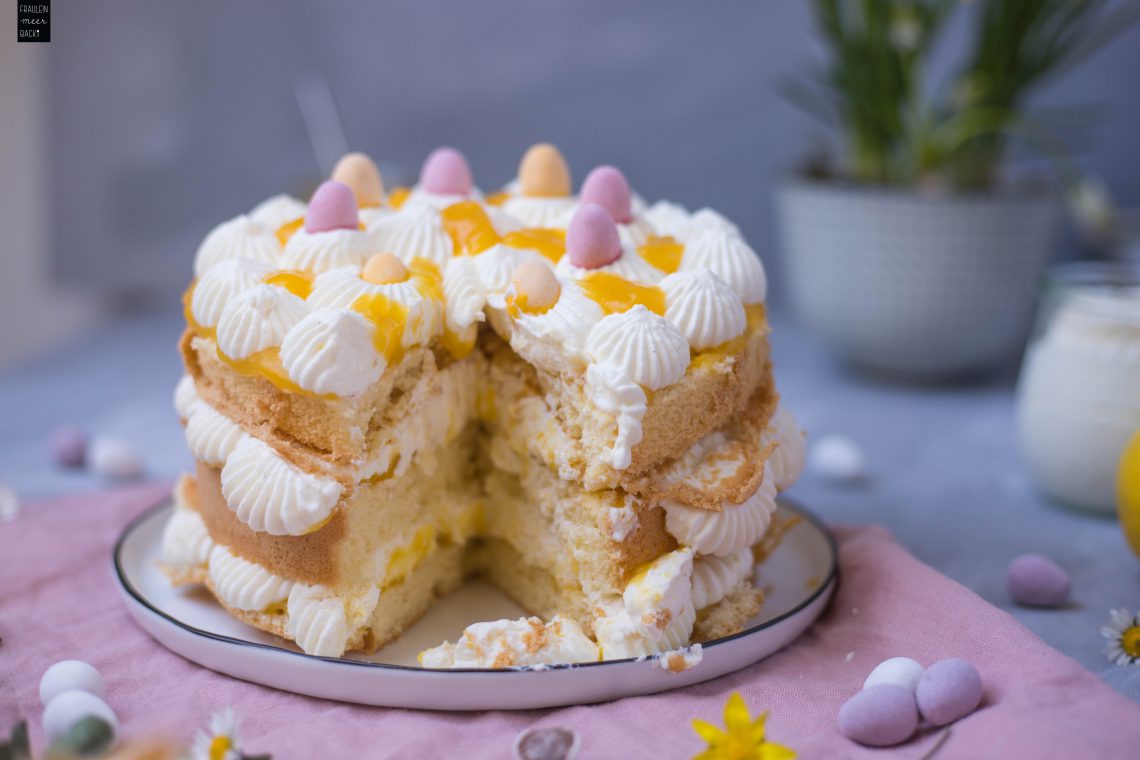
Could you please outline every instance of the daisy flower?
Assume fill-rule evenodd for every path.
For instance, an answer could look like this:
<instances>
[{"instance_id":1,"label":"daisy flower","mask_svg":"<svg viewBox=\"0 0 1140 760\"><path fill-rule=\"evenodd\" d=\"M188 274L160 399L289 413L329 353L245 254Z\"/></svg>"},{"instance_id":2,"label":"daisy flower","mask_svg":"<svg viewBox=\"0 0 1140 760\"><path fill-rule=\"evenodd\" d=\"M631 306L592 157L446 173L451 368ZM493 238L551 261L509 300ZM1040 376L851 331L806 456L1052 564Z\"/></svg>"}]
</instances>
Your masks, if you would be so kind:
<instances>
[{"instance_id":1,"label":"daisy flower","mask_svg":"<svg viewBox=\"0 0 1140 760\"><path fill-rule=\"evenodd\" d=\"M791 749L766 740L765 731L766 711L753 720L740 692L733 692L727 701L724 712L725 730L721 730L705 721L699 720L692 721L693 728L707 744L707 748L692 760L793 760L797 756Z\"/></svg>"},{"instance_id":2,"label":"daisy flower","mask_svg":"<svg viewBox=\"0 0 1140 760\"><path fill-rule=\"evenodd\" d=\"M1105 648L1105 653L1108 659L1118 666L1140 664L1140 612L1133 616L1127 609L1115 609L1110 611L1109 623L1100 627L1100 631L1107 641Z\"/></svg>"},{"instance_id":3,"label":"daisy flower","mask_svg":"<svg viewBox=\"0 0 1140 760\"><path fill-rule=\"evenodd\" d=\"M191 760L243 760L239 745L239 721L230 707L217 712L210 719L209 732L199 731L191 750Z\"/></svg>"}]
</instances>

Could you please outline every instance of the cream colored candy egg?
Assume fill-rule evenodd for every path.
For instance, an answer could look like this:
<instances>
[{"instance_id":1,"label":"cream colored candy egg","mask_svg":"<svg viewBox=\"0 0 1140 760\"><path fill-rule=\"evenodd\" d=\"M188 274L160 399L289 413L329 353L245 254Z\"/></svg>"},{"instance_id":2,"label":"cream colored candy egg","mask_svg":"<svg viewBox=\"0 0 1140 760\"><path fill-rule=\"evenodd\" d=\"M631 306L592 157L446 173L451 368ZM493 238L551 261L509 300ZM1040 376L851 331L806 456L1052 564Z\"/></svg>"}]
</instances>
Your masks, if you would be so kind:
<instances>
[{"instance_id":1,"label":"cream colored candy egg","mask_svg":"<svg viewBox=\"0 0 1140 760\"><path fill-rule=\"evenodd\" d=\"M330 179L348 186L354 194L359 208L380 206L383 201L383 185L381 176L375 163L364 153L355 152L344 155L335 166Z\"/></svg>"},{"instance_id":2,"label":"cream colored candy egg","mask_svg":"<svg viewBox=\"0 0 1140 760\"><path fill-rule=\"evenodd\" d=\"M529 260L522 263L516 270L511 282L515 291L515 301L522 311L530 313L542 313L554 306L560 297L561 286L551 269L539 260Z\"/></svg>"},{"instance_id":3,"label":"cream colored candy egg","mask_svg":"<svg viewBox=\"0 0 1140 760\"><path fill-rule=\"evenodd\" d=\"M403 262L393 254L384 252L372 255L366 262L361 277L367 282L379 285L399 283L406 281L410 275Z\"/></svg>"},{"instance_id":4,"label":"cream colored candy egg","mask_svg":"<svg viewBox=\"0 0 1140 760\"><path fill-rule=\"evenodd\" d=\"M550 197L562 197L569 196L571 192L571 179L570 172L565 160L556 147L548 143L540 143L531 147L525 154L520 164L518 176L521 194L525 196Z\"/></svg>"}]
</instances>

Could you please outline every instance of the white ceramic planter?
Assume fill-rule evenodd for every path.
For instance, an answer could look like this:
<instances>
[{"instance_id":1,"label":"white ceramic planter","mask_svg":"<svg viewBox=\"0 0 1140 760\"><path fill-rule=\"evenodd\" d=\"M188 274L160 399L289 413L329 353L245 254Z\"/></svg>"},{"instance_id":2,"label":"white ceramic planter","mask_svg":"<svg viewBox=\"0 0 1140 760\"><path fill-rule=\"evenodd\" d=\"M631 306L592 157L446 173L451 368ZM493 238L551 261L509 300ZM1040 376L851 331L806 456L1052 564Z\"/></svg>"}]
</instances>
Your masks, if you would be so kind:
<instances>
[{"instance_id":1,"label":"white ceramic planter","mask_svg":"<svg viewBox=\"0 0 1140 760\"><path fill-rule=\"evenodd\" d=\"M930 379L943 379L977 372L1018 356L1032 319L1038 282L1053 253L1060 207L1053 195L1006 195L928 198L905 192L848 187L823 183L793 182L782 187L777 201L785 266L793 307L806 324L848 359L872 369Z\"/></svg>"}]
</instances>

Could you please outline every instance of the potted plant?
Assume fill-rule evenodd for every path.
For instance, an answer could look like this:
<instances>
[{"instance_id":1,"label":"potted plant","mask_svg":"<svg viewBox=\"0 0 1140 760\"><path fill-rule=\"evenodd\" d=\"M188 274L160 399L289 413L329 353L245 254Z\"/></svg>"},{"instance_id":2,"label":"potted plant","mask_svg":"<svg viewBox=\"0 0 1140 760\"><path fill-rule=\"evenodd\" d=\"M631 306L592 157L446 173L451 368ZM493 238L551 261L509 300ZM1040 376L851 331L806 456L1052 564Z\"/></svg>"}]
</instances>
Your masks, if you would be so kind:
<instances>
[{"instance_id":1,"label":"potted plant","mask_svg":"<svg viewBox=\"0 0 1140 760\"><path fill-rule=\"evenodd\" d=\"M817 24L829 55L826 65L819 73L789 83L784 93L839 134L840 162L817 158L779 192L778 211L792 306L808 326L853 362L881 371L937 379L982 371L1017 355L1032 317L1037 281L1052 255L1062 205L1056 182L1033 186L1013 182L1006 162L1013 141L1020 138L1041 148L1062 167L1062 180L1068 178L1060 142L1042 114L1028 112L1026 100L1053 77L1085 58L1136 17L1136 6L1119 8L1104 0L873 0L812 0ZM925 64L948 18L956 12L972 14L970 45L947 82L930 87Z\"/></svg>"}]
</instances>

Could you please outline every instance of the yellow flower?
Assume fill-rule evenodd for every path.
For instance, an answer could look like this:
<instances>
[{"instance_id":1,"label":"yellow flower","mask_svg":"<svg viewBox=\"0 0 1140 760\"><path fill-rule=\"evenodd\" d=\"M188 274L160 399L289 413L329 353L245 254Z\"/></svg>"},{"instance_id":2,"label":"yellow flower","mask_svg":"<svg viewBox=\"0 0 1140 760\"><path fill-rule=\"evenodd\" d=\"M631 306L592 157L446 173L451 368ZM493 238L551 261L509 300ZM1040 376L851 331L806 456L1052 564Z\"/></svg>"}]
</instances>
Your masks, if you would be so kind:
<instances>
[{"instance_id":1,"label":"yellow flower","mask_svg":"<svg viewBox=\"0 0 1140 760\"><path fill-rule=\"evenodd\" d=\"M692 720L694 730L708 745L705 750L693 758L693 760L793 760L796 756L793 750L781 745L765 741L765 724L767 713L761 713L754 722L740 692L733 692L727 701L724 712L725 728L724 732L706 721Z\"/></svg>"}]
</instances>

